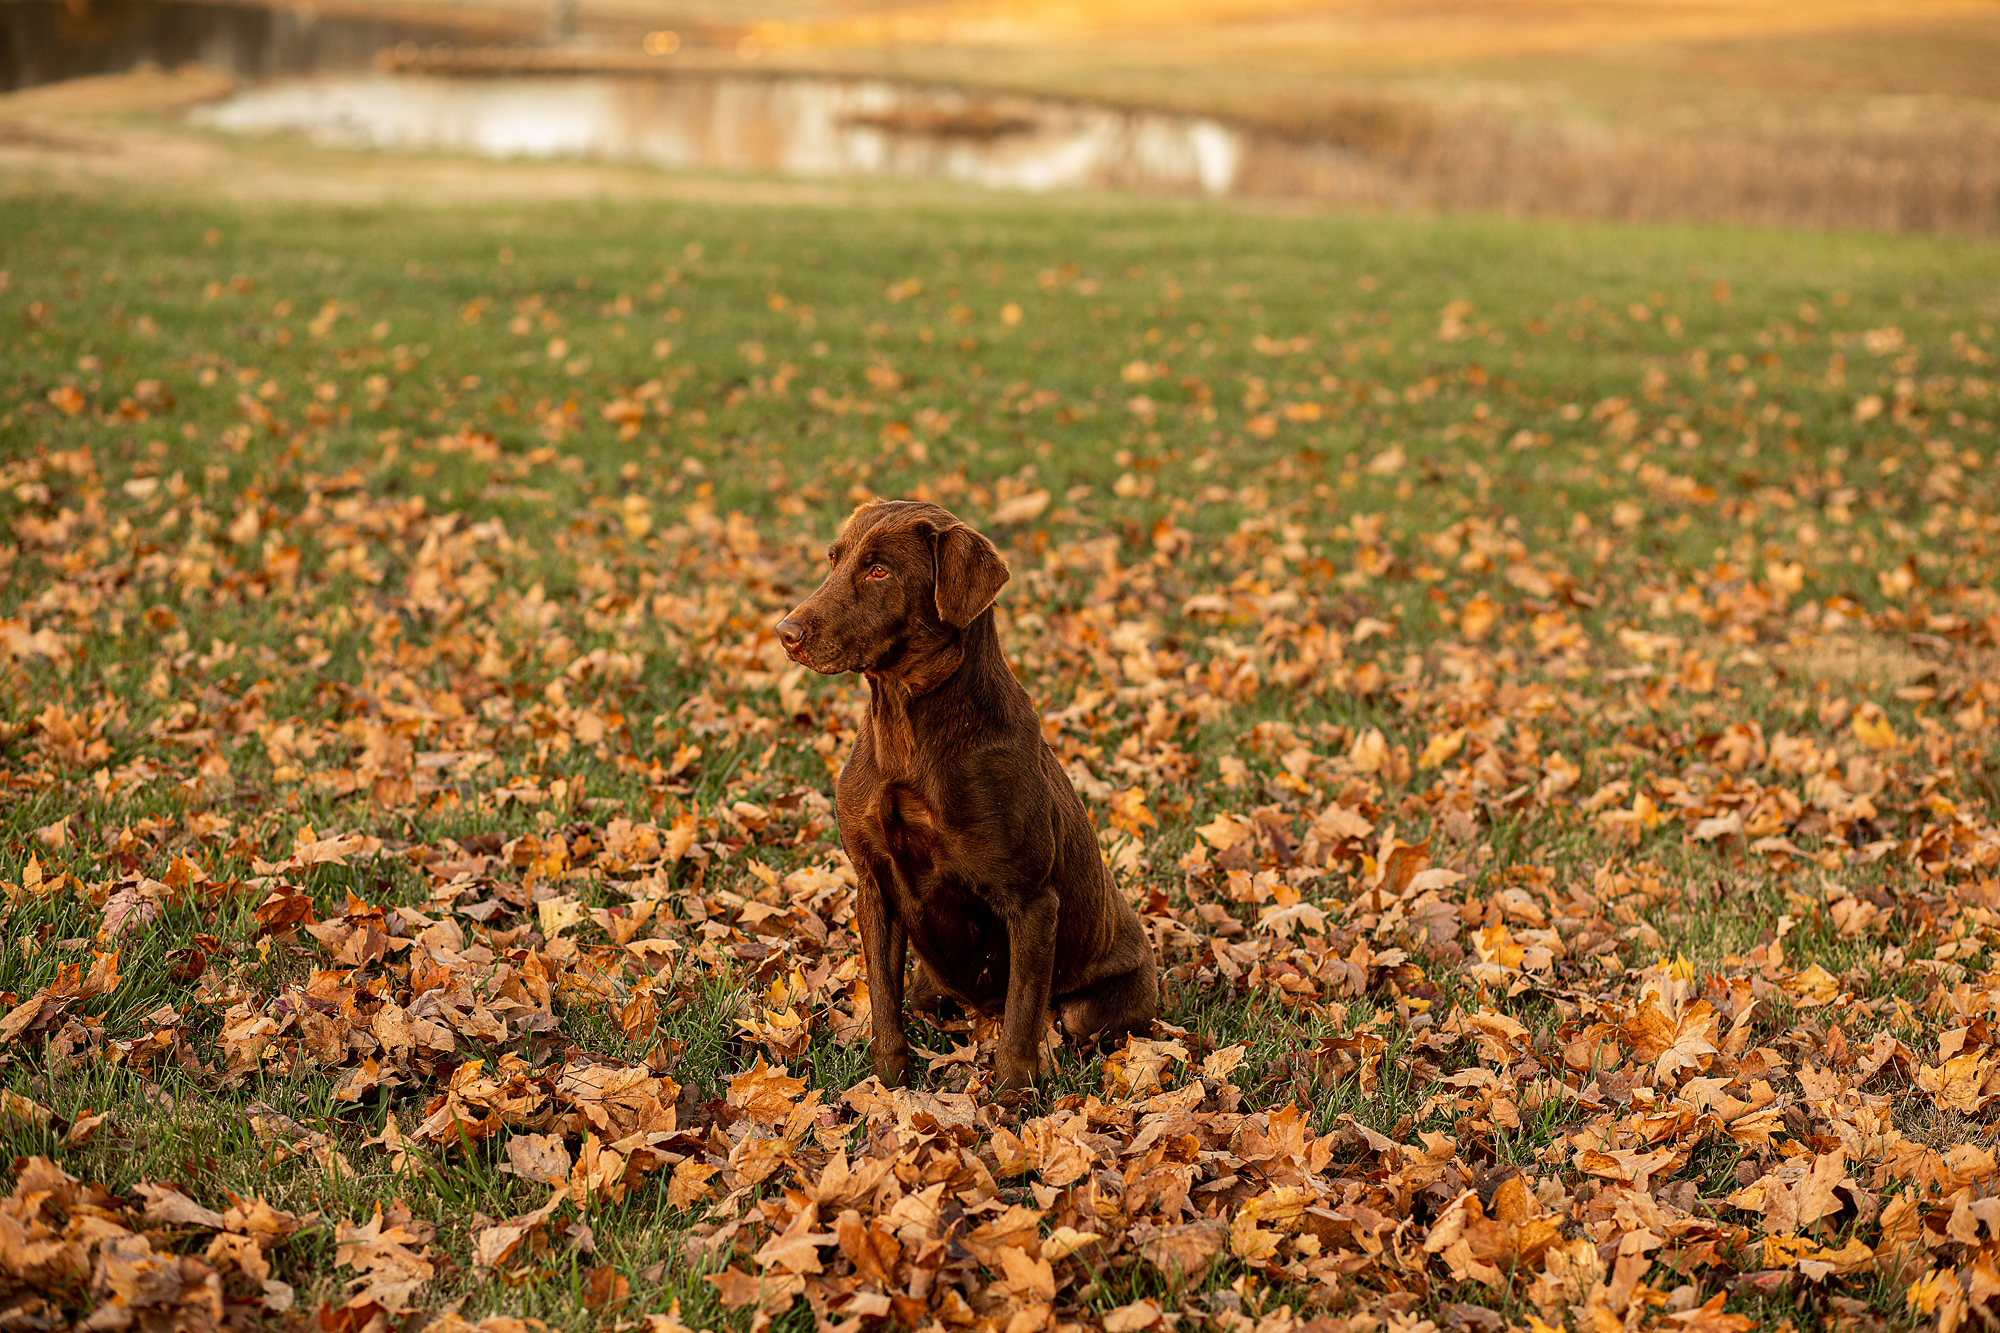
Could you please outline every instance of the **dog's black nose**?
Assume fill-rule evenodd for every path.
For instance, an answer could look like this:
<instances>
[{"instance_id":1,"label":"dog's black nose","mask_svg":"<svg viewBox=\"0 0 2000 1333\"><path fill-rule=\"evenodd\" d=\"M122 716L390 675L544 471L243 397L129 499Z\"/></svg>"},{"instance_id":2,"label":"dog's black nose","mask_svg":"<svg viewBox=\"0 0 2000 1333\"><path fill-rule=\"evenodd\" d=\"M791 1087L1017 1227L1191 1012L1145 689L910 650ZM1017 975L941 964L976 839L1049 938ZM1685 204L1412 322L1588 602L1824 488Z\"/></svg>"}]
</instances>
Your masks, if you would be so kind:
<instances>
[{"instance_id":1,"label":"dog's black nose","mask_svg":"<svg viewBox=\"0 0 2000 1333\"><path fill-rule=\"evenodd\" d=\"M776 625L776 632L787 652L797 649L806 636L805 627L788 617Z\"/></svg>"}]
</instances>

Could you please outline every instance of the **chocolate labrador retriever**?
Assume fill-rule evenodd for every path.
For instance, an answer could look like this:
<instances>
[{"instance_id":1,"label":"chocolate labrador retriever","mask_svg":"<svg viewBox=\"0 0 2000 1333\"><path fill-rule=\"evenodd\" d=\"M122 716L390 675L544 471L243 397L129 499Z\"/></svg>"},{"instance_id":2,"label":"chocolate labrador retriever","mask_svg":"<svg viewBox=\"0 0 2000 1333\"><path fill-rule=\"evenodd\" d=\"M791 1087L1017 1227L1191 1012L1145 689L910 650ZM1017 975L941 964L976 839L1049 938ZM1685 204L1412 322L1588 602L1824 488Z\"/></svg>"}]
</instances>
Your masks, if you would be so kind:
<instances>
[{"instance_id":1,"label":"chocolate labrador retriever","mask_svg":"<svg viewBox=\"0 0 2000 1333\"><path fill-rule=\"evenodd\" d=\"M861 671L870 686L869 711L836 785L838 827L859 881L859 923L870 986L874 1072L890 1087L908 1078L909 1048L902 1024L906 948L914 948L920 963L913 1000L956 999L968 1008L1004 1014L995 1074L999 1088L1029 1087L1037 1077L1043 1025L1053 1000L1071 1037L1086 1042L1149 1029L1159 1001L1156 959L1139 919L1114 885L1088 814L1043 737L1038 712L1004 660L991 607L1010 570L993 544L942 508L927 503L880 501L859 508L830 550L826 582L776 627L788 656L821 674Z\"/></svg>"}]
</instances>

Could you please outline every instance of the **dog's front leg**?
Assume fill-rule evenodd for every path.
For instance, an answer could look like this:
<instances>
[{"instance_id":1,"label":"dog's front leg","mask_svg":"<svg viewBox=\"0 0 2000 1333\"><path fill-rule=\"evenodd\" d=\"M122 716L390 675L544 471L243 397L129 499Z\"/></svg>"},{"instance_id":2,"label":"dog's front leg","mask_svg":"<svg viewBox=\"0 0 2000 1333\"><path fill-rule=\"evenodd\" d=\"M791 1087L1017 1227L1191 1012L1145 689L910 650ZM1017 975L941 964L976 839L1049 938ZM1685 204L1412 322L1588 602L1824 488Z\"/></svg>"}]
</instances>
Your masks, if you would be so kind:
<instances>
[{"instance_id":1,"label":"dog's front leg","mask_svg":"<svg viewBox=\"0 0 2000 1333\"><path fill-rule=\"evenodd\" d=\"M998 1089L1031 1088L1039 1075L1039 1049L1046 1028L1058 924L1059 898L1054 891L1047 889L1025 898L1008 916L1009 973L1001 1037L995 1064Z\"/></svg>"},{"instance_id":2,"label":"dog's front leg","mask_svg":"<svg viewBox=\"0 0 2000 1333\"><path fill-rule=\"evenodd\" d=\"M873 1071L886 1087L905 1086L909 1069L909 1047L902 1020L907 938L903 923L891 913L885 901L878 877L862 864L856 864L859 878L858 918L869 985Z\"/></svg>"}]
</instances>

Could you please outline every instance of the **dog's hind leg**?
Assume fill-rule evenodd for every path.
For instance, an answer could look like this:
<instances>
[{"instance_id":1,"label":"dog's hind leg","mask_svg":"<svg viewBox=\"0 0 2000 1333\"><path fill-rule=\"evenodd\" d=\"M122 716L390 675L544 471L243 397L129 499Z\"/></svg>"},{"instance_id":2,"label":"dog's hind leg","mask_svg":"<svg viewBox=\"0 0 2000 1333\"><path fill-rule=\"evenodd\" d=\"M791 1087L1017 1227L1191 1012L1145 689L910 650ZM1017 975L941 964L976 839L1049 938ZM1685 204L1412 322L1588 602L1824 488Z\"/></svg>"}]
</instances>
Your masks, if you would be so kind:
<instances>
[{"instance_id":1,"label":"dog's hind leg","mask_svg":"<svg viewBox=\"0 0 2000 1333\"><path fill-rule=\"evenodd\" d=\"M1114 1041L1123 1034L1148 1035L1158 1011L1158 970L1149 952L1146 962L1128 972L1106 978L1081 991L1061 997L1059 1004L1064 1031L1080 1045Z\"/></svg>"},{"instance_id":2,"label":"dog's hind leg","mask_svg":"<svg viewBox=\"0 0 2000 1333\"><path fill-rule=\"evenodd\" d=\"M905 1003L908 1009L932 1015L936 1015L945 1004L955 998L939 984L920 957L916 962L914 974L906 990Z\"/></svg>"}]
</instances>

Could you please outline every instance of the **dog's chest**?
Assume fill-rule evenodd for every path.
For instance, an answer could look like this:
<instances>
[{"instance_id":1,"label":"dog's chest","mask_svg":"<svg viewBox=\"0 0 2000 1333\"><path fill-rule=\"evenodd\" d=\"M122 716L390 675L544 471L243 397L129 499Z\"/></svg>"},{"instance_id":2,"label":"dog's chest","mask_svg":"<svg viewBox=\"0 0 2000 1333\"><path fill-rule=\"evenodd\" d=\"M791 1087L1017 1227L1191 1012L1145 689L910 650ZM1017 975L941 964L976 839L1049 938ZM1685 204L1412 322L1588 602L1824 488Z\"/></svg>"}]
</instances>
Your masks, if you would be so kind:
<instances>
[{"instance_id":1,"label":"dog's chest","mask_svg":"<svg viewBox=\"0 0 2000 1333\"><path fill-rule=\"evenodd\" d=\"M913 744L907 728L882 727L879 718L869 719L852 763L839 784L842 803L855 813L850 826L844 819L844 830L859 838L859 851L886 871L884 886L898 901L903 916L934 910L940 895L955 899L960 895L981 896L979 886L986 878L979 842L955 824L954 776L935 761L923 762L924 746Z\"/></svg>"},{"instance_id":2,"label":"dog's chest","mask_svg":"<svg viewBox=\"0 0 2000 1333\"><path fill-rule=\"evenodd\" d=\"M935 812L914 790L898 783L883 787L876 804L874 822L882 839L884 848L912 882L927 878L943 858L942 830Z\"/></svg>"},{"instance_id":3,"label":"dog's chest","mask_svg":"<svg viewBox=\"0 0 2000 1333\"><path fill-rule=\"evenodd\" d=\"M1008 930L979 889L950 859L950 840L936 813L913 791L893 787L883 793L877 826L883 847L896 867L887 887L894 898L896 915L904 924L909 942L944 988L963 1001L980 1006L993 1004L1006 992Z\"/></svg>"},{"instance_id":4,"label":"dog's chest","mask_svg":"<svg viewBox=\"0 0 2000 1333\"><path fill-rule=\"evenodd\" d=\"M862 742L858 744L853 790L869 840L894 861L913 887L929 877L944 858L944 827L935 803L924 794L929 786L906 712L882 709L865 723ZM848 787L848 774L843 774L842 788ZM879 715L880 711L890 711L888 718Z\"/></svg>"}]
</instances>

